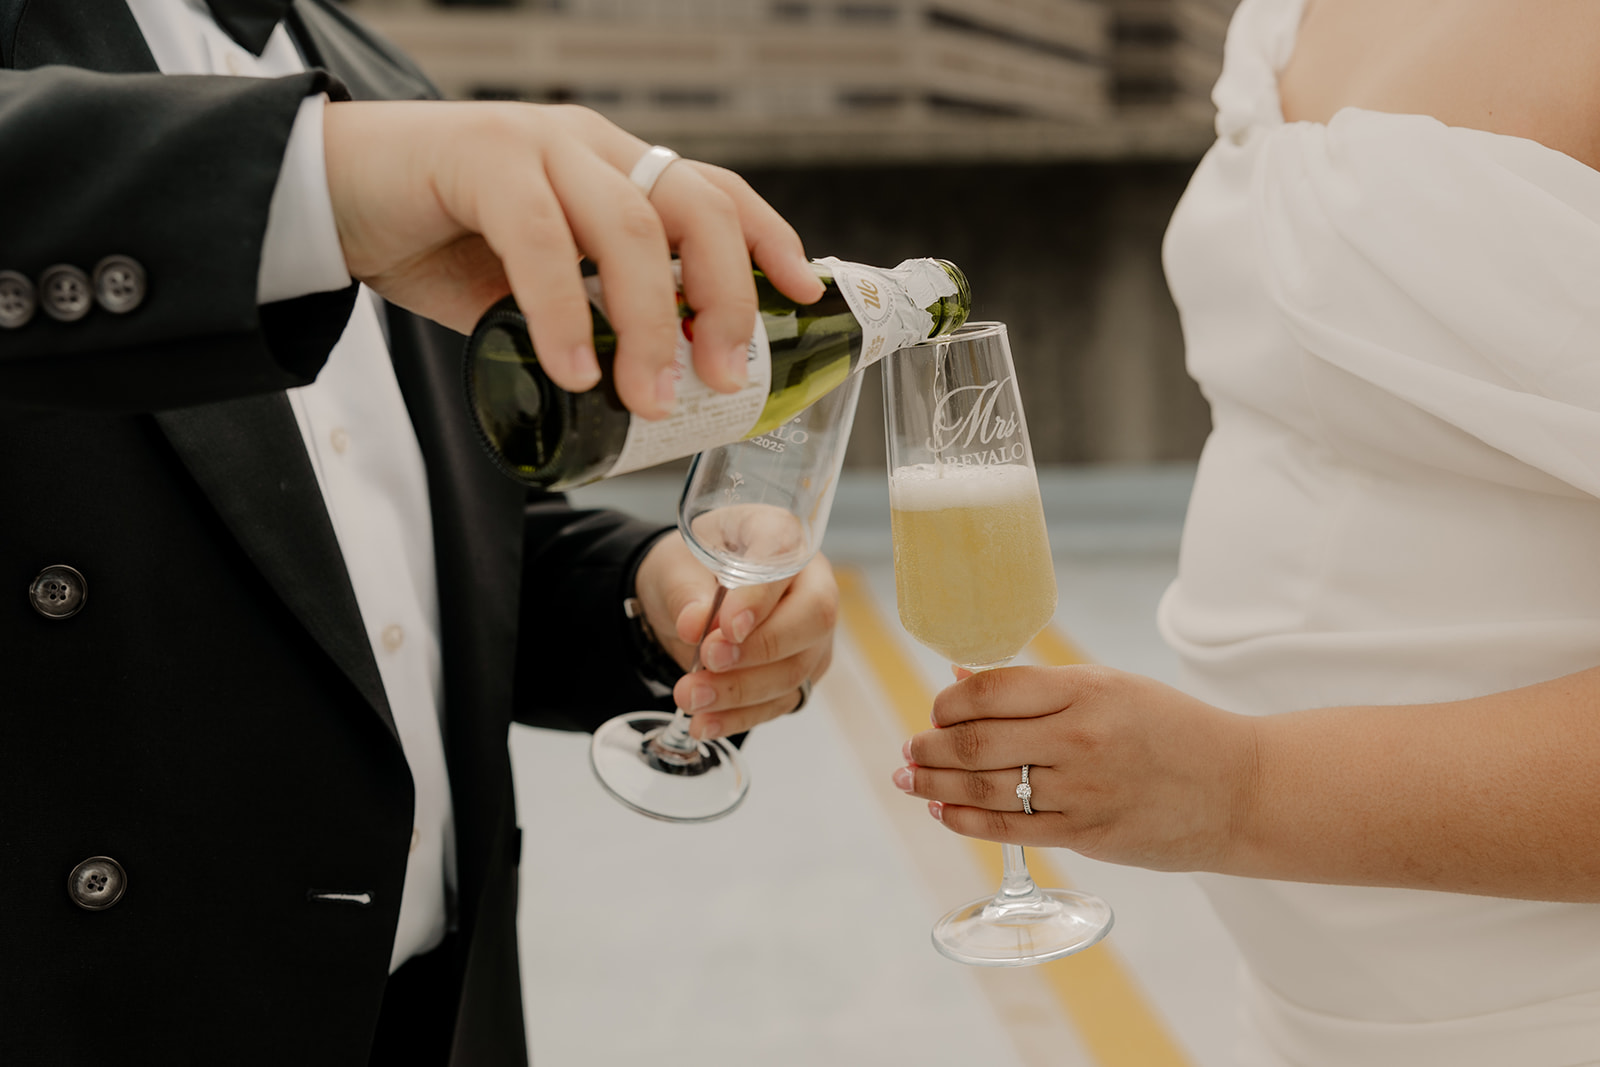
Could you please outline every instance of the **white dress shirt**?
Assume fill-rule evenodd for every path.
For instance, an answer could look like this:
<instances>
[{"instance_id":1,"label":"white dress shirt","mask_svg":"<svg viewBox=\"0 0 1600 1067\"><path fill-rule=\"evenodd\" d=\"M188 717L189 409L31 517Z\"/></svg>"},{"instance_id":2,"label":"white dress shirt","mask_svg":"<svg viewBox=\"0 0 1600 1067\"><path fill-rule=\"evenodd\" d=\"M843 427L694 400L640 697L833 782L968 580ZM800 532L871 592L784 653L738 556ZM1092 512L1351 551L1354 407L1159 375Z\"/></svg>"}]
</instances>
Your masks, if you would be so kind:
<instances>
[{"instance_id":1,"label":"white dress shirt","mask_svg":"<svg viewBox=\"0 0 1600 1067\"><path fill-rule=\"evenodd\" d=\"M341 548L415 786L414 827L390 969L438 945L446 933L455 881L453 815L440 723L443 696L437 591L425 464L395 377L373 295L364 288L345 331L315 383L288 394ZM294 127L271 205L258 283L258 300L264 303L349 285L326 182L322 136L323 96L304 102ZM240 46L218 27L202 0L127 0L162 73L279 77L307 69L296 47L280 23L259 58Z\"/></svg>"}]
</instances>

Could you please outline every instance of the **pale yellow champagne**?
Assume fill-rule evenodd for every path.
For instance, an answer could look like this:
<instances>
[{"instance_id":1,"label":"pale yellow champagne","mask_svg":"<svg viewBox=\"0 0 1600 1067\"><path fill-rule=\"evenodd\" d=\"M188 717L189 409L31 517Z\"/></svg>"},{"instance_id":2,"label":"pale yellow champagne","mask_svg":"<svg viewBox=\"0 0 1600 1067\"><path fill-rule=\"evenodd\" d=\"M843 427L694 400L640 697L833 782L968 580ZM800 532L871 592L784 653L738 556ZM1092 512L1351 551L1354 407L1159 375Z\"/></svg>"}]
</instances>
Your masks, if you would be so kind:
<instances>
[{"instance_id":1,"label":"pale yellow champagne","mask_svg":"<svg viewBox=\"0 0 1600 1067\"><path fill-rule=\"evenodd\" d=\"M1030 467L1017 465L940 467L929 464L897 468L890 478L892 532L899 614L905 629L920 642L961 666L972 668L999 666L1015 656L1050 620L1058 600L1050 547L1035 475Z\"/></svg>"}]
</instances>

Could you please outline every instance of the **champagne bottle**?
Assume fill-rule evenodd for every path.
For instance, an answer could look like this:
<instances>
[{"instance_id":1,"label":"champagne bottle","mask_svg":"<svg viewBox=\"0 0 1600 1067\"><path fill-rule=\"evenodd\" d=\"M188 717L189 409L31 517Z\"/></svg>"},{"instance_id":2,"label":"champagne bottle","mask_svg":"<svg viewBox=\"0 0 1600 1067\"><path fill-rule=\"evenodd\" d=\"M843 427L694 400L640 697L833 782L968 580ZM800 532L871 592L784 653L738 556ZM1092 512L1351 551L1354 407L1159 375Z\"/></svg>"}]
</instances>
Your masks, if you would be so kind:
<instances>
[{"instance_id":1,"label":"champagne bottle","mask_svg":"<svg viewBox=\"0 0 1600 1067\"><path fill-rule=\"evenodd\" d=\"M827 289L819 301L801 306L780 293L759 270L755 272L759 314L748 356L749 384L733 395L715 393L695 376L691 365L692 314L679 296L678 390L675 411L662 420L643 420L622 407L611 375L616 342L597 277L588 279L595 351L603 374L598 386L578 394L559 389L540 367L523 315L509 296L496 304L479 320L465 348L467 402L484 445L500 469L523 484L559 491L769 432L868 365L905 345L953 331L967 319L971 294L964 275L950 262L930 259L908 260L888 270L827 258L812 263Z\"/></svg>"}]
</instances>

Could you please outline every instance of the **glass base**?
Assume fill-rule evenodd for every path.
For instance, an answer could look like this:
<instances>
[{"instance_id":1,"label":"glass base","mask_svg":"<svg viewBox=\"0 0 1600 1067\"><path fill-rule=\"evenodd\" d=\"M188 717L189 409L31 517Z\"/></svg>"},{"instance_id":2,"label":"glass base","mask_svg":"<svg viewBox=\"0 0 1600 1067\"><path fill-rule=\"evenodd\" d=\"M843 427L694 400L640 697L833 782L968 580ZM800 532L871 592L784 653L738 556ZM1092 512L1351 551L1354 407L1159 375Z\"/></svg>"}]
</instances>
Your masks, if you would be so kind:
<instances>
[{"instance_id":1,"label":"glass base","mask_svg":"<svg viewBox=\"0 0 1600 1067\"><path fill-rule=\"evenodd\" d=\"M615 799L640 814L665 821L688 823L711 821L729 814L742 802L749 789L749 775L737 748L724 739L693 742L688 752L677 753L653 743L673 723L674 715L657 711L637 711L608 720L594 734L590 749L590 763L598 781Z\"/></svg>"},{"instance_id":2,"label":"glass base","mask_svg":"<svg viewBox=\"0 0 1600 1067\"><path fill-rule=\"evenodd\" d=\"M975 900L946 914L935 925L931 934L935 948L946 957L961 963L984 966L1027 966L1061 958L1086 949L1101 940L1113 925L1113 912L1107 903L1093 895L1060 888L1037 888L1027 899L1007 900L1003 894Z\"/></svg>"}]
</instances>

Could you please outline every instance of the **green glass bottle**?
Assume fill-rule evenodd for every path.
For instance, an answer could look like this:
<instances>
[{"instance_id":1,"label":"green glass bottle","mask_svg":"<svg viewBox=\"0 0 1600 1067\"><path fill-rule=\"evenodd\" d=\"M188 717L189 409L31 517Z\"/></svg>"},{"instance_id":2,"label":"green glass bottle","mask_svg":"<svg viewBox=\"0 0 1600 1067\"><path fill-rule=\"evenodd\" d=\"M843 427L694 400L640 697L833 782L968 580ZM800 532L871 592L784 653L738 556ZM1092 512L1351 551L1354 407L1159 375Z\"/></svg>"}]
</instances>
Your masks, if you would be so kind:
<instances>
[{"instance_id":1,"label":"green glass bottle","mask_svg":"<svg viewBox=\"0 0 1600 1067\"><path fill-rule=\"evenodd\" d=\"M736 394L717 394L700 382L689 365L690 312L679 297L684 324L677 357L682 367L675 412L663 420L642 420L622 407L611 376L616 340L596 278L585 279L590 289L594 344L603 377L595 388L570 394L551 382L538 363L523 315L510 297L498 302L480 319L465 349L467 403L489 454L504 472L527 485L559 491L771 431L881 356L919 340L952 332L967 319L971 295L965 276L947 260L909 260L890 270L824 258L813 263L827 289L816 303L801 306L780 293L758 270L755 274L760 320L750 348L750 384Z\"/></svg>"}]
</instances>

